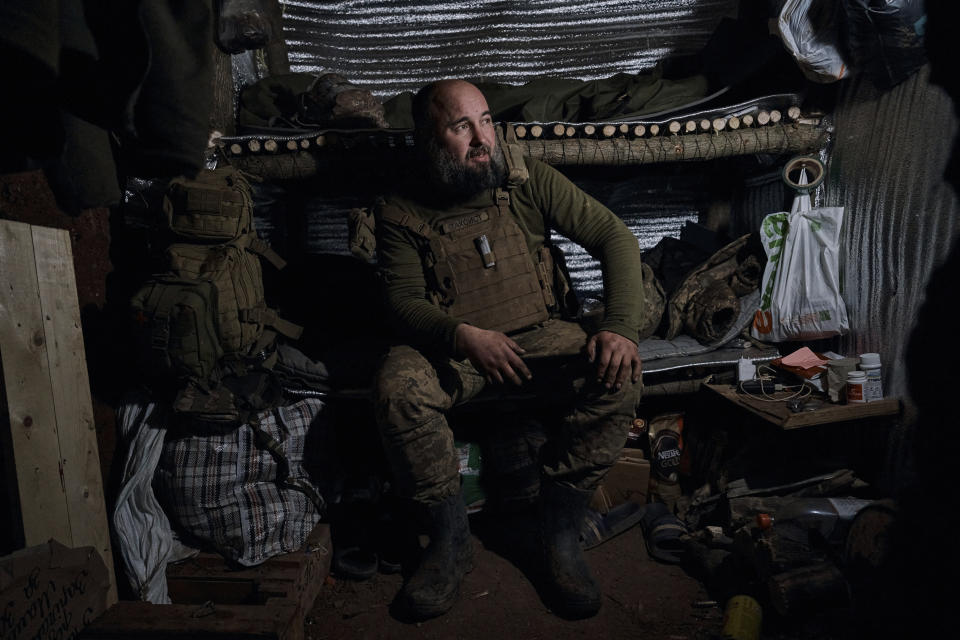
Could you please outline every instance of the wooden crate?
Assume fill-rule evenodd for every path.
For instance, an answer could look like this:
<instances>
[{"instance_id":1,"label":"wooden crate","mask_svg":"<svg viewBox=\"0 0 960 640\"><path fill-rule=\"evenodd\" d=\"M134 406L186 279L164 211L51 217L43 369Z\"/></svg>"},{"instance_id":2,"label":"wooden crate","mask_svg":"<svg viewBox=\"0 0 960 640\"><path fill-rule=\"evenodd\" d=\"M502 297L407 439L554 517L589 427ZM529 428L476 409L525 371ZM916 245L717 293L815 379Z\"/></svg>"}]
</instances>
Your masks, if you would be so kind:
<instances>
[{"instance_id":1,"label":"wooden crate","mask_svg":"<svg viewBox=\"0 0 960 640\"><path fill-rule=\"evenodd\" d=\"M197 638L218 638L272 640L301 640L304 635L304 619L320 591L329 572L331 555L329 526L323 522L314 529L301 551L273 558L256 567L231 570L220 556L206 553L167 567L168 592L174 604L162 605L139 602L119 602L84 630L81 640L112 640L131 638L155 640Z\"/></svg>"}]
</instances>

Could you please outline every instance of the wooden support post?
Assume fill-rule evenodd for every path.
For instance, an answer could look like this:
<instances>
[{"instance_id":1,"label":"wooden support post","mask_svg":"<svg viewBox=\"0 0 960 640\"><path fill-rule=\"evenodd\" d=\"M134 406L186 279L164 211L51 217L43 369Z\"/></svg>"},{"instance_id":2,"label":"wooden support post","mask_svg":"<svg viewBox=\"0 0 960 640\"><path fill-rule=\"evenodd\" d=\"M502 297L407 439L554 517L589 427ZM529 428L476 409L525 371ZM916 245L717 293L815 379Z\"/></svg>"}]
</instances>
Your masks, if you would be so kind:
<instances>
[{"instance_id":1,"label":"wooden support post","mask_svg":"<svg viewBox=\"0 0 960 640\"><path fill-rule=\"evenodd\" d=\"M283 19L284 3L279 0L264 0L263 5L271 25L272 35L264 51L269 75L274 76L290 73L290 68L288 50L283 31Z\"/></svg>"},{"instance_id":2,"label":"wooden support post","mask_svg":"<svg viewBox=\"0 0 960 640\"><path fill-rule=\"evenodd\" d=\"M110 577L108 605L117 600L111 548L74 271L70 235L66 230L41 227L0 219L0 273L4 273L4 284L0 289L0 353L9 419L9 436L15 468L24 541L27 547L45 543L51 538L69 547L92 546L100 553Z\"/></svg>"}]
</instances>

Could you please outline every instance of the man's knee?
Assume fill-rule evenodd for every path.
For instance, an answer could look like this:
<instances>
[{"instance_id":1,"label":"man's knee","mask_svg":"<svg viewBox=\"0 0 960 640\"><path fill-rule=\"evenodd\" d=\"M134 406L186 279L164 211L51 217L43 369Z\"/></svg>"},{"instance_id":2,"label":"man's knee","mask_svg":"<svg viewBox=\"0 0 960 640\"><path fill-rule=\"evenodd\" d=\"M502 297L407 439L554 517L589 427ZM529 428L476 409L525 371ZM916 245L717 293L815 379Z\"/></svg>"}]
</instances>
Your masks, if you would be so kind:
<instances>
[{"instance_id":1,"label":"man's knee","mask_svg":"<svg viewBox=\"0 0 960 640\"><path fill-rule=\"evenodd\" d=\"M403 345L391 348L381 363L374 381L373 390L373 400L377 421L381 428L385 426L397 427L418 425L433 420L446 403L445 399L446 395L440 384L436 369L423 355L411 347Z\"/></svg>"}]
</instances>

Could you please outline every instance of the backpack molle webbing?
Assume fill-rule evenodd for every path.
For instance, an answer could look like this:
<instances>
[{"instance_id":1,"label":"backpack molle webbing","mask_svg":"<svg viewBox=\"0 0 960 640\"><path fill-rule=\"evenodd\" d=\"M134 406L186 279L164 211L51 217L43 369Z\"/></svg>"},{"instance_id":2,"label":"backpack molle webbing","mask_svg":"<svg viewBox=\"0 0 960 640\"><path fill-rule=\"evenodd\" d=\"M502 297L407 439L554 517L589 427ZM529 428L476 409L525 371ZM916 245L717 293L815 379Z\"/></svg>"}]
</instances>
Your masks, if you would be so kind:
<instances>
[{"instance_id":1,"label":"backpack molle webbing","mask_svg":"<svg viewBox=\"0 0 960 640\"><path fill-rule=\"evenodd\" d=\"M212 379L223 353L215 323L217 296L213 282L180 278L170 275L158 275L147 281L132 298L131 307L137 332L138 367L150 374L169 374L175 377L192 379L206 383Z\"/></svg>"},{"instance_id":2,"label":"backpack molle webbing","mask_svg":"<svg viewBox=\"0 0 960 640\"><path fill-rule=\"evenodd\" d=\"M253 231L253 207L252 190L245 174L229 165L211 170L203 170L194 178L178 177L171 180L163 199L163 210L167 227L179 237L196 242L222 242L240 237Z\"/></svg>"},{"instance_id":3,"label":"backpack molle webbing","mask_svg":"<svg viewBox=\"0 0 960 640\"><path fill-rule=\"evenodd\" d=\"M267 327L292 338L298 338L303 329L278 317L277 313L266 306L260 256L281 270L286 264L253 230L253 203L250 186L244 174L230 166L201 172L195 179L176 178L170 182L163 204L164 221L180 242L168 246L165 257L168 272L152 276L133 297L131 305L138 334L141 368L151 376L191 380L201 385L215 384L225 372L242 373L252 364L261 367L269 367L276 334Z\"/></svg>"},{"instance_id":4,"label":"backpack molle webbing","mask_svg":"<svg viewBox=\"0 0 960 640\"><path fill-rule=\"evenodd\" d=\"M290 337L299 337L301 328L279 318L276 312L266 307L261 265L258 256L266 251L265 246L254 234L247 234L233 241L216 245L174 244L167 248L168 263L173 274L186 280L204 280L212 282L215 286L217 297L216 324L224 355L246 357L263 333L267 325ZM275 260L279 260L275 253L269 250Z\"/></svg>"}]
</instances>

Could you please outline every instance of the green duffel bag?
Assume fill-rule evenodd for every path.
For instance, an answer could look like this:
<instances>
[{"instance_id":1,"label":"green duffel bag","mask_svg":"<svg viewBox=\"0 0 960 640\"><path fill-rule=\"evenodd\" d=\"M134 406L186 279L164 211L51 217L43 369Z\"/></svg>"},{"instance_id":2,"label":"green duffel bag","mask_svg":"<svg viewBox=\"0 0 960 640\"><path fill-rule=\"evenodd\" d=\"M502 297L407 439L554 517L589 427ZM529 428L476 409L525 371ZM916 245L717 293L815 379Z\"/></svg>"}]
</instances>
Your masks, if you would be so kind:
<instances>
[{"instance_id":1,"label":"green duffel bag","mask_svg":"<svg viewBox=\"0 0 960 640\"><path fill-rule=\"evenodd\" d=\"M217 313L217 292L214 282L181 278L167 274L152 276L131 299L138 364L142 371L152 378L190 379L205 385L214 380L223 351L215 325Z\"/></svg>"},{"instance_id":2,"label":"green duffel bag","mask_svg":"<svg viewBox=\"0 0 960 640\"><path fill-rule=\"evenodd\" d=\"M169 230L181 239L196 242L209 242L220 243L238 238L253 231L253 205L252 190L245 174L230 165L210 170L203 170L193 179L178 177L170 181L162 202L165 223Z\"/></svg>"}]
</instances>

